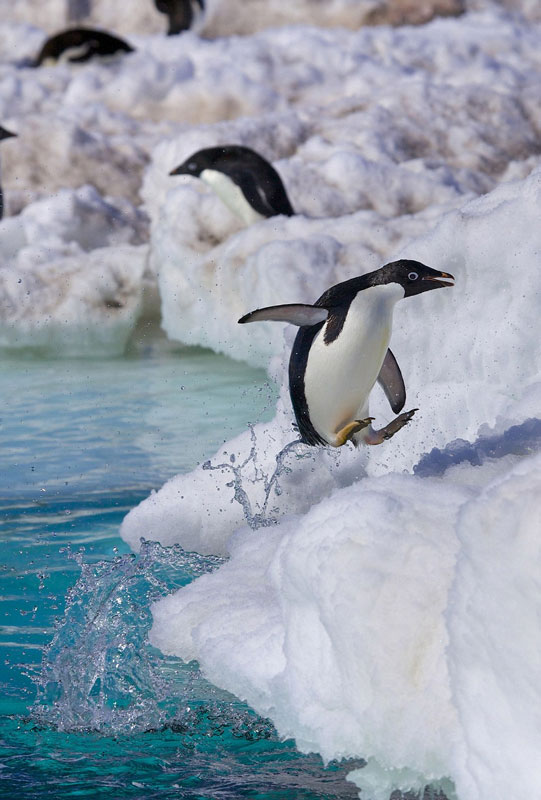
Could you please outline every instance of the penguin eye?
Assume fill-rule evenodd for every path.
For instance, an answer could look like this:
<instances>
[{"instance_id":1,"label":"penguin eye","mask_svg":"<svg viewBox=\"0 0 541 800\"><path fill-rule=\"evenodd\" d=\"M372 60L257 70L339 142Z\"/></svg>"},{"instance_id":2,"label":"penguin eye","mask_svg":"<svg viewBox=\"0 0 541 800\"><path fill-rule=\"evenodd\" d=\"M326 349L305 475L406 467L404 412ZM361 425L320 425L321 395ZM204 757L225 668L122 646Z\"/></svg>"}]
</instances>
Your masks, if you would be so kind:
<instances>
[{"instance_id":1,"label":"penguin eye","mask_svg":"<svg viewBox=\"0 0 541 800\"><path fill-rule=\"evenodd\" d=\"M414 272L410 272L408 275L408 279L412 281L417 280L418 278L418 273Z\"/></svg>"},{"instance_id":2,"label":"penguin eye","mask_svg":"<svg viewBox=\"0 0 541 800\"><path fill-rule=\"evenodd\" d=\"M187 166L189 170L194 171L197 167L197 165L195 161L190 161Z\"/></svg>"}]
</instances>

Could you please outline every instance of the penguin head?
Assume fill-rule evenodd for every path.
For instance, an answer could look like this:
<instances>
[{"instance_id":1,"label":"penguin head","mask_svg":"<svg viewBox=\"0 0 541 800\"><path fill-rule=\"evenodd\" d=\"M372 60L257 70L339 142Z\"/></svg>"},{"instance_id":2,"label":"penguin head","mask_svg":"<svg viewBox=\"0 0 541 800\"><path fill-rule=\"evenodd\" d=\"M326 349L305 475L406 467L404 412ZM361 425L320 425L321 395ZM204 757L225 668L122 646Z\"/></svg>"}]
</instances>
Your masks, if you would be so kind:
<instances>
[{"instance_id":1,"label":"penguin head","mask_svg":"<svg viewBox=\"0 0 541 800\"><path fill-rule=\"evenodd\" d=\"M173 175L187 174L198 178L204 170L210 170L219 171L227 175L235 172L238 168L239 163L248 168L252 167L257 164L268 164L265 160L250 148L239 145L225 145L199 150L187 159L180 165L168 174Z\"/></svg>"},{"instance_id":2,"label":"penguin head","mask_svg":"<svg viewBox=\"0 0 541 800\"><path fill-rule=\"evenodd\" d=\"M7 139L7 138L16 137L16 134L9 131L1 126L0 127L0 140Z\"/></svg>"},{"instance_id":3,"label":"penguin head","mask_svg":"<svg viewBox=\"0 0 541 800\"><path fill-rule=\"evenodd\" d=\"M434 269L414 260L402 259L388 264L377 271L381 277L381 283L397 283L404 288L404 297L410 297L433 289L454 286L454 276Z\"/></svg>"}]
</instances>

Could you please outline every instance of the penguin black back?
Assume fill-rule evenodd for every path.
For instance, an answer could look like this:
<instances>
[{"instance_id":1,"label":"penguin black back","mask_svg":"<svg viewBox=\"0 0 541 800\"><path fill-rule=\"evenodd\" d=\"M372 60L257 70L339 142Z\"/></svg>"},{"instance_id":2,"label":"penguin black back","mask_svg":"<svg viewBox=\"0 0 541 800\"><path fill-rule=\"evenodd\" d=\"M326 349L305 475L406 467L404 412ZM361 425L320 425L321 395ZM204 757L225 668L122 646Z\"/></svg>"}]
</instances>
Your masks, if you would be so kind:
<instances>
[{"instance_id":1,"label":"penguin black back","mask_svg":"<svg viewBox=\"0 0 541 800\"><path fill-rule=\"evenodd\" d=\"M17 136L15 134L0 126L0 141L9 138ZM3 201L3 194L0 186L0 219L2 219L3 215L4 206Z\"/></svg>"},{"instance_id":2,"label":"penguin black back","mask_svg":"<svg viewBox=\"0 0 541 800\"><path fill-rule=\"evenodd\" d=\"M206 171L221 172L239 187L250 206L259 214L265 217L279 215L294 216L294 212L280 177L272 165L265 159L252 149L241 145L224 145L218 147L206 148L195 153L169 174L171 175L186 174L201 178Z\"/></svg>"},{"instance_id":3,"label":"penguin black back","mask_svg":"<svg viewBox=\"0 0 541 800\"><path fill-rule=\"evenodd\" d=\"M193 22L194 16L194 4L198 5L202 12L204 9L204 0L153 0L158 11L168 16L169 24L168 35L175 35L190 28Z\"/></svg>"},{"instance_id":4,"label":"penguin black back","mask_svg":"<svg viewBox=\"0 0 541 800\"><path fill-rule=\"evenodd\" d=\"M70 63L83 63L96 56L101 57L111 56L121 52L128 53L134 50L128 43L116 36L103 31L89 28L71 28L63 31L49 38L42 47L34 63L36 67L43 65L46 61L58 61L64 54ZM68 52L73 49L73 54Z\"/></svg>"}]
</instances>

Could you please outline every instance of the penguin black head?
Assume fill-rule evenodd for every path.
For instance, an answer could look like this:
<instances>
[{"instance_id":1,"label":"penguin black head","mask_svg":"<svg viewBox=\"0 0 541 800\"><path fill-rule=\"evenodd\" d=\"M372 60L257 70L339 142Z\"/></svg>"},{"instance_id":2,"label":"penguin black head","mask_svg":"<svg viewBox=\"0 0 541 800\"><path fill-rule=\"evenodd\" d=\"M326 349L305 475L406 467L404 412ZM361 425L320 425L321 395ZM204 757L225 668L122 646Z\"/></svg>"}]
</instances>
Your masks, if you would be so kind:
<instances>
[{"instance_id":1,"label":"penguin black head","mask_svg":"<svg viewBox=\"0 0 541 800\"><path fill-rule=\"evenodd\" d=\"M0 140L2 140L13 137L17 137L15 136L17 135L0 126Z\"/></svg>"},{"instance_id":2,"label":"penguin black head","mask_svg":"<svg viewBox=\"0 0 541 800\"><path fill-rule=\"evenodd\" d=\"M403 287L405 293L404 297L414 296L432 289L454 286L454 277L447 273L441 272L414 260L403 259L394 262L390 262L375 272L364 277L373 279L367 285L378 285L390 283L397 283Z\"/></svg>"},{"instance_id":3,"label":"penguin black head","mask_svg":"<svg viewBox=\"0 0 541 800\"><path fill-rule=\"evenodd\" d=\"M188 174L198 178L203 171L208 169L219 171L233 178L241 165L246 169L273 169L265 159L252 149L241 145L222 145L224 146L206 148L196 152L170 173L170 175Z\"/></svg>"},{"instance_id":4,"label":"penguin black head","mask_svg":"<svg viewBox=\"0 0 541 800\"><path fill-rule=\"evenodd\" d=\"M200 11L204 11L204 0L153 0L158 11L168 16L169 24L168 35L174 35L190 28L193 22L195 5L199 6Z\"/></svg>"},{"instance_id":5,"label":"penguin black head","mask_svg":"<svg viewBox=\"0 0 541 800\"><path fill-rule=\"evenodd\" d=\"M221 173L240 189L246 201L254 212L262 217L271 217L275 215L293 216L294 212L280 177L272 165L251 148L239 145L225 145L217 147L206 148L196 152L170 173L171 176L184 174L199 177L212 183L209 173Z\"/></svg>"}]
</instances>

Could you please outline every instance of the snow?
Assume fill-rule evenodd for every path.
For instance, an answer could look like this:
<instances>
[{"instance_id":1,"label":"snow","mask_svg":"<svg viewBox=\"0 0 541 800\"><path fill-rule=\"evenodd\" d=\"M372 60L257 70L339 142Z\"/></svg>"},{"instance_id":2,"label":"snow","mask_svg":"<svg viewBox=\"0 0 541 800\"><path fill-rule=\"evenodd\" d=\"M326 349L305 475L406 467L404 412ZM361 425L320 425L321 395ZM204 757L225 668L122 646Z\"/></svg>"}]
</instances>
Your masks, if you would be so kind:
<instances>
[{"instance_id":1,"label":"snow","mask_svg":"<svg viewBox=\"0 0 541 800\"><path fill-rule=\"evenodd\" d=\"M538 576L541 457L535 456L507 466L485 486L465 487L461 481L398 474L369 478L334 492L304 515L291 517L276 527L239 531L231 542L229 563L155 605L151 641L166 652L201 661L208 678L246 700L260 713L271 717L283 736L294 736L300 749L319 752L327 759L365 754L385 769L394 769L393 784L380 786L378 798L388 797L393 785L415 789L430 780L453 777L459 798L500 798L538 795L540 779L534 765L540 716L538 700L540 639L537 622L541 585ZM354 777L361 789L366 786L362 769ZM483 467L462 467L470 473Z\"/></svg>"},{"instance_id":2,"label":"snow","mask_svg":"<svg viewBox=\"0 0 541 800\"><path fill-rule=\"evenodd\" d=\"M147 246L143 243L145 223L141 216L127 201L114 205L108 202L91 186L83 186L77 190L63 189L56 196L29 204L17 217L8 217L0 222L0 256L3 266L0 270L0 347L9 350L31 348L50 355L121 355L142 309L147 255Z\"/></svg>"},{"instance_id":3,"label":"snow","mask_svg":"<svg viewBox=\"0 0 541 800\"><path fill-rule=\"evenodd\" d=\"M541 347L538 333L541 184L539 6L534 2L468 1L465 14L417 25L386 25L390 14L415 13L419 4L344 0L265 3L265 14L251 13L247 0L209 0L201 26L178 37L163 37L166 21L149 2L127 12L122 4L58 0L40 4L0 2L0 122L19 136L0 145L6 216L0 224L0 350L83 356L122 354L151 297L161 300L153 311L170 339L203 346L268 369L281 388L275 419L238 435L192 473L176 476L127 515L120 533L136 550L142 537L206 553L228 554L227 563L155 605L152 643L185 659L197 658L208 678L246 700L303 750L316 750L326 759L362 756L368 764L350 775L368 799L386 800L395 788L420 790L428 781L461 800L500 800L541 795L535 756L540 720L539 576ZM261 305L314 301L327 287L399 257L413 258L456 276L456 287L400 301L396 306L391 345L405 377L409 408L420 408L412 422L391 441L374 448L327 450L296 445L285 373L294 330L276 322L239 326L237 318ZM168 173L197 149L231 142L252 147L275 164L297 214L244 225L202 181ZM82 20L126 35L136 52L107 61L33 69L29 65L48 33ZM383 394L375 388L370 406L378 427L392 418Z\"/></svg>"}]
</instances>

